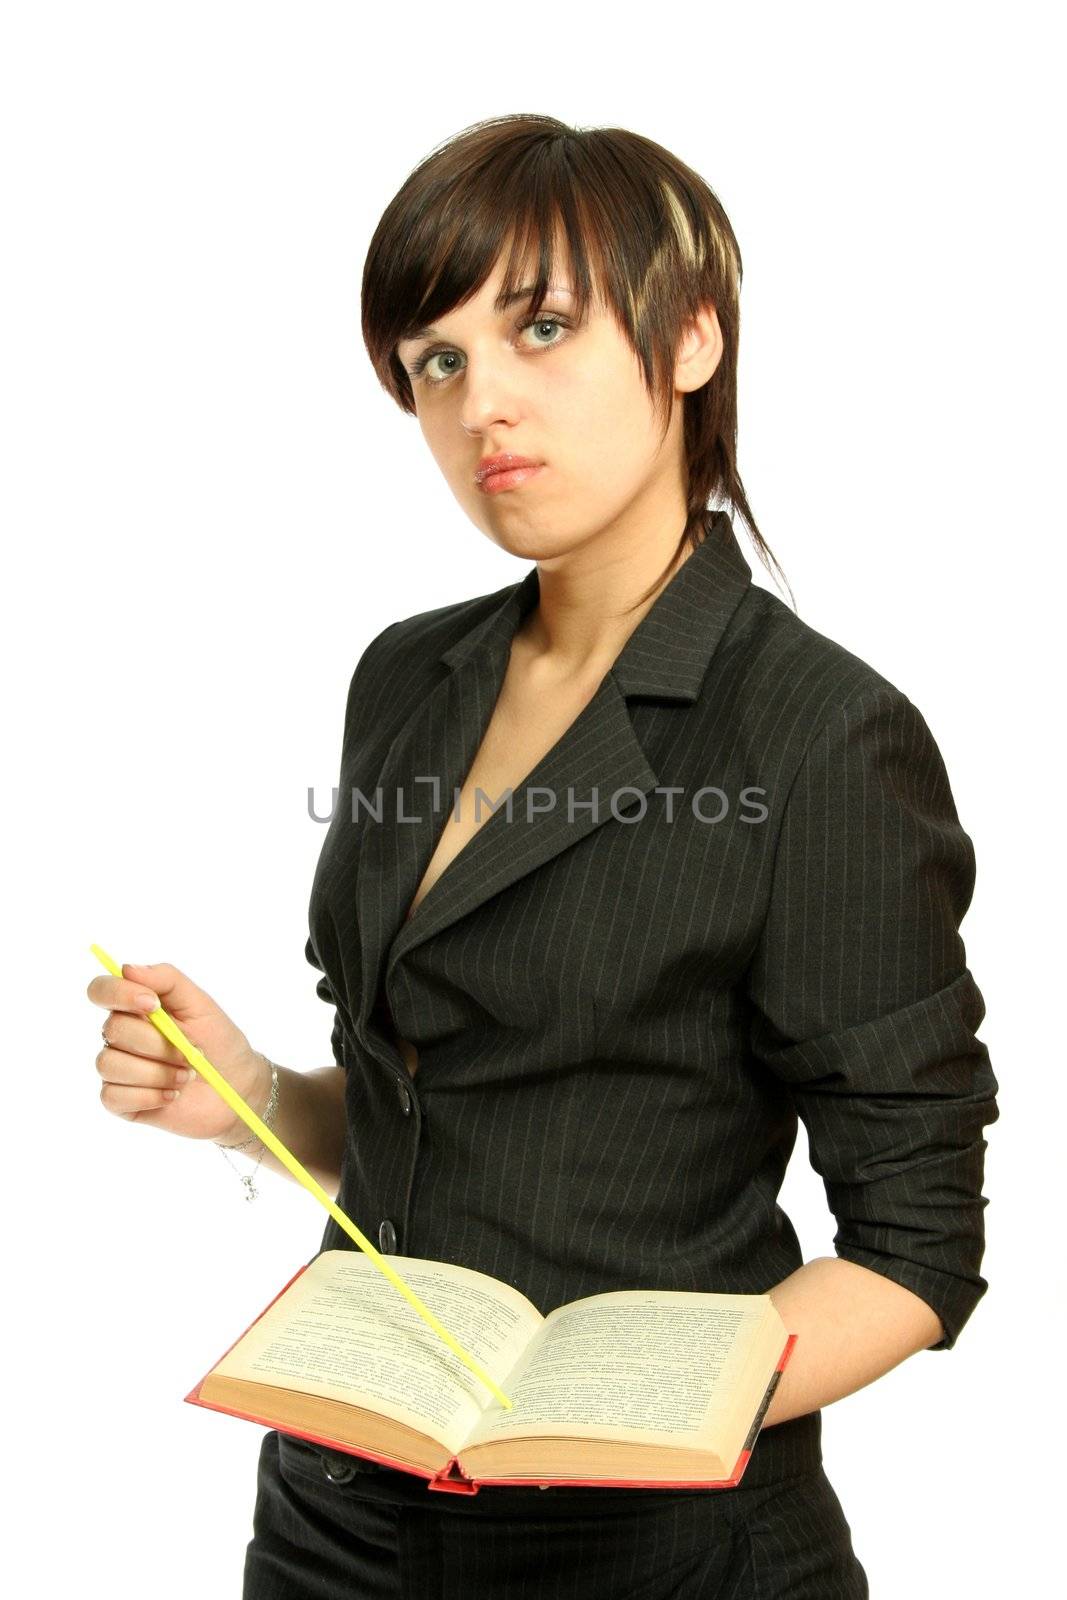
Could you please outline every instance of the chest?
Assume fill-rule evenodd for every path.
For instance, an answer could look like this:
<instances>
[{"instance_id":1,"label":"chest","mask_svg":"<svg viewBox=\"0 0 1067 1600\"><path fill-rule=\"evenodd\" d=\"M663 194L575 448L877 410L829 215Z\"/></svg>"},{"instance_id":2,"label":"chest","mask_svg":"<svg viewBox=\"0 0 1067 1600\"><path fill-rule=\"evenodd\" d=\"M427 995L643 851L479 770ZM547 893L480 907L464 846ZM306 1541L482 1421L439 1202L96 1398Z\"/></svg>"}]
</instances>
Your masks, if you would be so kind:
<instances>
[{"instance_id":1,"label":"chest","mask_svg":"<svg viewBox=\"0 0 1067 1600\"><path fill-rule=\"evenodd\" d=\"M504 800L508 791L518 788L546 754L556 744L596 692L597 684L546 689L517 667L510 667L475 758L458 792L456 802L447 808L444 824L406 915L409 919L445 871Z\"/></svg>"},{"instance_id":2,"label":"chest","mask_svg":"<svg viewBox=\"0 0 1067 1600\"><path fill-rule=\"evenodd\" d=\"M498 1069L519 1039L540 1045L557 1068L573 1046L589 1057L644 1015L661 1018L691 996L698 1002L734 979L749 957L766 899L769 829L750 810L760 799L775 809L773 792L747 788L764 780L762 755L724 693L703 695L693 706L622 698L613 675L556 694L508 668L497 679L484 661L409 698L394 720L357 726L346 743L340 787L383 803L380 820L350 827L346 805L338 807L319 862L310 911L317 948L345 1003L353 1034L380 1032L399 1050L412 1077L429 1051L445 1072ZM428 803L427 774L443 777L440 802ZM536 809L532 817L522 790L537 772ZM514 793L514 817L497 815ZM387 803L403 787L403 810Z\"/></svg>"},{"instance_id":3,"label":"chest","mask_svg":"<svg viewBox=\"0 0 1067 1600\"><path fill-rule=\"evenodd\" d=\"M564 687L547 693L514 665L508 671L479 748L459 791L456 803L448 808L442 829L406 915L410 919L431 889L504 799L507 791L516 789L566 731L595 693L597 685ZM383 995L381 1004L409 1074L414 1078L418 1065L418 1049L408 1040L400 1036Z\"/></svg>"}]
</instances>

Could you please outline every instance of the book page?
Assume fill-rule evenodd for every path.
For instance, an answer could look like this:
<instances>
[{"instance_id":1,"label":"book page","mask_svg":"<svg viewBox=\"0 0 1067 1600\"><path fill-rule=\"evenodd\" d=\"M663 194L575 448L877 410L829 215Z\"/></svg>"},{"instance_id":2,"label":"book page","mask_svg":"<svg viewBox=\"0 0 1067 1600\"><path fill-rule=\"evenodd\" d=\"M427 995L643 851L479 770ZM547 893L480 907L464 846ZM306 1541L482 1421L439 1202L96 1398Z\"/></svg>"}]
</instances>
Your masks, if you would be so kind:
<instances>
[{"instance_id":1,"label":"book page","mask_svg":"<svg viewBox=\"0 0 1067 1600\"><path fill-rule=\"evenodd\" d=\"M365 1254L342 1249L322 1252L213 1370L212 1374L288 1388L380 1412L433 1437L455 1452L487 1406L500 1404ZM511 1397L502 1380L544 1322L536 1308L514 1288L473 1270L428 1260L390 1255L390 1265L451 1334Z\"/></svg>"},{"instance_id":2,"label":"book page","mask_svg":"<svg viewBox=\"0 0 1067 1600\"><path fill-rule=\"evenodd\" d=\"M525 1433L545 1437L615 1439L690 1446L711 1441L711 1431L736 1402L738 1380L745 1370L754 1340L766 1326L767 1297L662 1291L622 1291L589 1297L553 1311L503 1386L514 1405L509 1411L494 1402L471 1435L468 1445Z\"/></svg>"}]
</instances>

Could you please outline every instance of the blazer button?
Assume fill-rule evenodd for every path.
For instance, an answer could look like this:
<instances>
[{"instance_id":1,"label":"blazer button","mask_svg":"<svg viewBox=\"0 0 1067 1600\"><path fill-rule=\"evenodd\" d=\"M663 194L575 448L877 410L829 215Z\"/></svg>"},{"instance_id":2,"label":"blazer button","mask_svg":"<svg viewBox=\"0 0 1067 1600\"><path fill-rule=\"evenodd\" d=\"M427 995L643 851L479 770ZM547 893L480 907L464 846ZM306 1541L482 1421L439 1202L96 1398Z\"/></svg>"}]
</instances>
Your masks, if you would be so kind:
<instances>
[{"instance_id":1,"label":"blazer button","mask_svg":"<svg viewBox=\"0 0 1067 1600\"><path fill-rule=\"evenodd\" d=\"M357 1469L351 1458L332 1453L324 1452L321 1457L322 1466L325 1477L332 1483L341 1484L349 1482L355 1475Z\"/></svg>"},{"instance_id":2,"label":"blazer button","mask_svg":"<svg viewBox=\"0 0 1067 1600\"><path fill-rule=\"evenodd\" d=\"M398 1093L401 1109L404 1116L410 1115L412 1101L410 1092L407 1086L402 1082L398 1082Z\"/></svg>"},{"instance_id":3,"label":"blazer button","mask_svg":"<svg viewBox=\"0 0 1067 1600\"><path fill-rule=\"evenodd\" d=\"M391 1220L386 1219L381 1222L379 1230L379 1248L382 1253L391 1253L396 1251L397 1239L395 1228Z\"/></svg>"}]
</instances>

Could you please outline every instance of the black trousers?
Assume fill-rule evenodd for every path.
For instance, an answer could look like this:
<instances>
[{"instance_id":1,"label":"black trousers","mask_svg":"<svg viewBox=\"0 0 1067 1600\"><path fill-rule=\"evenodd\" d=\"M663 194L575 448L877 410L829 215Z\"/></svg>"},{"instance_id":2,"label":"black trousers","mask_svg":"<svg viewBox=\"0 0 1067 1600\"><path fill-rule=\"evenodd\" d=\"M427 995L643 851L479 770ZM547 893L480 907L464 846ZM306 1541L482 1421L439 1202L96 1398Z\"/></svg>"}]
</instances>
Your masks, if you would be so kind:
<instances>
[{"instance_id":1,"label":"black trousers","mask_svg":"<svg viewBox=\"0 0 1067 1600\"><path fill-rule=\"evenodd\" d=\"M499 1488L463 1498L428 1490L424 1480L271 1431L263 1437L252 1531L246 1554L243 1600L470 1600L725 1600L870 1600L867 1578L853 1550L849 1525L821 1464L775 1483L704 1491Z\"/></svg>"}]
</instances>

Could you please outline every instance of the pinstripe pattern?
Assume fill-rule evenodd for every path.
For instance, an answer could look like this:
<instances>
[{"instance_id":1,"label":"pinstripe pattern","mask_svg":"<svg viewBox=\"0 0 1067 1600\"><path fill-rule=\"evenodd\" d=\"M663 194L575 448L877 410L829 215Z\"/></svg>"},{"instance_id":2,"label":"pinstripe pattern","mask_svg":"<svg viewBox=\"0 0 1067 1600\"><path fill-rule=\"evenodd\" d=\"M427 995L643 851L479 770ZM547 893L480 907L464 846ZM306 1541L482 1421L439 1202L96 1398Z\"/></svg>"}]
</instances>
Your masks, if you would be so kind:
<instances>
[{"instance_id":1,"label":"pinstripe pattern","mask_svg":"<svg viewBox=\"0 0 1067 1600\"><path fill-rule=\"evenodd\" d=\"M339 1202L371 1237L388 1221L399 1253L459 1262L513 1283L543 1311L588 1293L634 1287L762 1293L802 1264L799 1240L776 1201L801 1117L837 1223L837 1253L905 1284L938 1310L950 1349L982 1294L984 1125L996 1119L996 1080L975 1031L985 1012L958 931L974 887L974 851L958 820L941 756L918 709L870 666L803 622L752 577L725 513L712 515L707 536L644 615L594 697L503 808L483 825L405 920L449 808L475 756L501 688L514 629L538 596L537 567L509 589L393 623L370 644L354 672L347 703L337 810L325 839L311 893L307 959L323 973L317 993L335 1009L334 1058L347 1069L348 1136ZM726 1496L740 1509L793 1483L805 1490L809 1531L822 1521L841 1559L806 1588L777 1587L776 1569L801 1573L809 1544L785 1516L729 1544L739 1594L863 1594L845 1523L821 1468L819 1412L763 1430L741 1488ZM725 1546L711 1526L724 1497L631 1491L628 1516L691 1517L690 1533L670 1532L656 1572ZM611 1594L719 1593L719 1587L639 1587L635 1567ZM419 1048L418 1074L409 1080L392 1028ZM353 789L380 808L380 820L349 809ZM321 1248L353 1247L330 1219ZM528 820L533 791L557 804ZM562 1596L562 1578L527 1592Z\"/></svg>"},{"instance_id":2,"label":"pinstripe pattern","mask_svg":"<svg viewBox=\"0 0 1067 1600\"><path fill-rule=\"evenodd\" d=\"M330 1483L323 1472L321 1451L271 1430L263 1439L252 1540L246 1556L244 1600L473 1600L821 1600L869 1600L869 1587L838 1498L821 1467L762 1488L703 1493L494 1490L491 1502L432 1496L408 1477L397 1486L385 1480L397 1474L363 1472L357 1459L348 1482Z\"/></svg>"}]
</instances>

